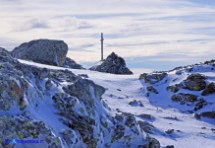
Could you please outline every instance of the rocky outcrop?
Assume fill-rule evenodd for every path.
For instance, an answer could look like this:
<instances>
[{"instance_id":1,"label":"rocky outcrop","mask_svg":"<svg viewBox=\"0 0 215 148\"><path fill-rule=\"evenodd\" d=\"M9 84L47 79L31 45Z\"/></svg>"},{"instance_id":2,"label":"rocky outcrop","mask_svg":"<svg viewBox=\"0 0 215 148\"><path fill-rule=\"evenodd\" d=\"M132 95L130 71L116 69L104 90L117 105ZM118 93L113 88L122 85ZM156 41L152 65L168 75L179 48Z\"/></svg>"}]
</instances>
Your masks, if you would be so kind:
<instances>
[{"instance_id":1,"label":"rocky outcrop","mask_svg":"<svg viewBox=\"0 0 215 148\"><path fill-rule=\"evenodd\" d=\"M49 128L47 128L43 121L34 121L31 119L21 115L17 116L0 116L0 147L7 147L5 148L14 147L12 143L13 138L17 140L21 140L25 139L25 140L29 139L29 140L33 139L37 140L38 147L46 147L50 148L53 147L58 148L62 147L60 141L59 137L55 136ZM18 143L20 142L16 141L17 142L16 146L19 147L23 147L23 143ZM31 147L33 146L29 144L30 142L27 144L26 142L25 147ZM5 141L1 141L5 139L9 140L7 144Z\"/></svg>"},{"instance_id":2,"label":"rocky outcrop","mask_svg":"<svg viewBox=\"0 0 215 148\"><path fill-rule=\"evenodd\" d=\"M205 82L206 77L203 75L196 73L198 74L192 74L187 77L184 81L178 84L176 84L172 86L168 86L166 89L171 92L175 93L179 91L181 89L187 89L191 91L201 91L201 90L205 89L202 95L207 94L209 90L210 92L212 87L210 85L208 89L210 90L206 89L205 90L206 86L206 80Z\"/></svg>"},{"instance_id":3,"label":"rocky outcrop","mask_svg":"<svg viewBox=\"0 0 215 148\"><path fill-rule=\"evenodd\" d=\"M208 104L204 99L199 99L195 106L194 110L196 111L201 109Z\"/></svg>"},{"instance_id":4,"label":"rocky outcrop","mask_svg":"<svg viewBox=\"0 0 215 148\"><path fill-rule=\"evenodd\" d=\"M140 80L144 80L146 84L147 83L154 84L159 82L164 79L167 75L167 73L152 73L146 74L148 73L144 73L142 74L141 74L139 78Z\"/></svg>"},{"instance_id":5,"label":"rocky outcrop","mask_svg":"<svg viewBox=\"0 0 215 148\"><path fill-rule=\"evenodd\" d=\"M63 65L63 67L67 68L76 69L85 69L79 64L78 64L73 60L67 57L66 57L65 61Z\"/></svg>"},{"instance_id":6,"label":"rocky outcrop","mask_svg":"<svg viewBox=\"0 0 215 148\"><path fill-rule=\"evenodd\" d=\"M194 91L199 91L205 89L206 85L205 79L207 78L203 75L199 74L191 74L191 76L190 74L184 82L183 87L184 89L188 89Z\"/></svg>"},{"instance_id":7,"label":"rocky outcrop","mask_svg":"<svg viewBox=\"0 0 215 148\"><path fill-rule=\"evenodd\" d=\"M205 96L212 94L215 94L215 85L212 81L212 83L209 83L205 89L203 90L202 95Z\"/></svg>"},{"instance_id":8,"label":"rocky outcrop","mask_svg":"<svg viewBox=\"0 0 215 148\"><path fill-rule=\"evenodd\" d=\"M10 56L11 55L10 52L5 49L1 47L0 48L0 55L6 56Z\"/></svg>"},{"instance_id":9,"label":"rocky outcrop","mask_svg":"<svg viewBox=\"0 0 215 148\"><path fill-rule=\"evenodd\" d=\"M177 85L173 86L168 86L166 89L171 92L175 93L179 91L179 87L178 89Z\"/></svg>"},{"instance_id":10,"label":"rocky outcrop","mask_svg":"<svg viewBox=\"0 0 215 148\"><path fill-rule=\"evenodd\" d=\"M40 63L45 64L58 66L62 66L64 64L68 48L67 44L62 41L58 40L38 39L40 40L35 40L25 43L24 43L17 47L12 51L12 56L16 58L22 59L29 60Z\"/></svg>"},{"instance_id":11,"label":"rocky outcrop","mask_svg":"<svg viewBox=\"0 0 215 148\"><path fill-rule=\"evenodd\" d=\"M126 66L125 60L117 55L113 52L105 59L105 60L101 62L101 64L91 67L90 70L102 72L116 74L133 74Z\"/></svg>"},{"instance_id":12,"label":"rocky outcrop","mask_svg":"<svg viewBox=\"0 0 215 148\"><path fill-rule=\"evenodd\" d=\"M174 101L179 102L182 104L184 104L188 102L192 103L196 101L197 101L197 96L196 95L188 94L181 93L173 95L171 99Z\"/></svg>"},{"instance_id":13,"label":"rocky outcrop","mask_svg":"<svg viewBox=\"0 0 215 148\"><path fill-rule=\"evenodd\" d=\"M215 119L215 111L212 111L208 112L203 112L199 115L202 117L211 118L211 119Z\"/></svg>"},{"instance_id":14,"label":"rocky outcrop","mask_svg":"<svg viewBox=\"0 0 215 148\"><path fill-rule=\"evenodd\" d=\"M158 89L156 89L152 86L148 86L147 89L147 91L151 92L155 94L156 94L160 93L156 90Z\"/></svg>"}]
</instances>

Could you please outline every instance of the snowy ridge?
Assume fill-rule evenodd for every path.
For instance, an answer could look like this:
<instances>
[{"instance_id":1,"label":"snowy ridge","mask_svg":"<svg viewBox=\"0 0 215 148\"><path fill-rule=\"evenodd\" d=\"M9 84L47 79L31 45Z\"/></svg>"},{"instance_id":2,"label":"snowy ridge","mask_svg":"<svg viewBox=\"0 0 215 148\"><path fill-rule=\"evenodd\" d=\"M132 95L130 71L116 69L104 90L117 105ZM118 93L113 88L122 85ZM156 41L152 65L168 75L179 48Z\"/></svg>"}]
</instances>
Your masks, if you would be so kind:
<instances>
[{"instance_id":1,"label":"snowy ridge","mask_svg":"<svg viewBox=\"0 0 215 148\"><path fill-rule=\"evenodd\" d=\"M207 83L215 82L214 63L211 64L202 64L187 68L177 70L169 72L162 80L154 84L146 83L143 79L139 81L139 75L117 75L95 72L96 71L83 70L67 69L78 75L83 74L89 75L87 79L93 80L97 84L104 87L106 90L102 98L109 107L112 115L122 112L133 114L137 121L140 120L146 121L154 127L148 130L148 134L157 139L160 143L162 148L168 145L172 145L177 148L185 147L188 148L196 148L204 146L206 148L213 148L215 144L215 119L204 118L198 119L194 118L194 114L199 114L206 111L215 111L215 95L213 94L204 97L201 95L201 91L193 91L185 89L181 89L176 93L187 93L195 95L199 98L203 98L208 104L195 112L194 109L196 102L192 103L188 102L188 104L181 104L170 99L175 94L167 90L167 87L182 83L186 79L188 75L199 73L207 77L206 81ZM28 62L20 59L19 61L26 64L54 69L66 69L53 66L49 66L32 62ZM147 86L153 86L158 92L158 94L147 91Z\"/></svg>"}]
</instances>

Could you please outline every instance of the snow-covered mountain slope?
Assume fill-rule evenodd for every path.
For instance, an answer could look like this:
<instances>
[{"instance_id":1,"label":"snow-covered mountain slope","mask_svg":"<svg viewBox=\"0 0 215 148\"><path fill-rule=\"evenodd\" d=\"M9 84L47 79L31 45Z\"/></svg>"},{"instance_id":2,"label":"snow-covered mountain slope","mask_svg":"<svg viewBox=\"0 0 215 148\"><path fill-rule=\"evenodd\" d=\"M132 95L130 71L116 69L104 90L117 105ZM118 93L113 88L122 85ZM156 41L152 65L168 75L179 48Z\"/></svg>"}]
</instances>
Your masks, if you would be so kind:
<instances>
[{"instance_id":1,"label":"snow-covered mountain slope","mask_svg":"<svg viewBox=\"0 0 215 148\"><path fill-rule=\"evenodd\" d=\"M160 147L172 146L179 147L200 147L204 144L209 148L215 146L214 121L214 62L181 68L165 73L144 74L140 76L136 75L123 76L96 72L87 70L77 70L39 64L22 60L17 61L8 55L1 55L0 62L0 83L1 87L0 92L0 129L0 140L1 146L6 147L13 146L4 144L4 139L38 139L42 139L45 141L38 145L33 145L36 147L136 147ZM16 144L15 147L23 147L23 145ZM25 145L25 147L32 147L32 145Z\"/></svg>"},{"instance_id":2,"label":"snow-covered mountain slope","mask_svg":"<svg viewBox=\"0 0 215 148\"><path fill-rule=\"evenodd\" d=\"M21 60L17 60L8 55L0 55L0 130L0 147L24 147L28 148L35 147L48 147L52 148L69 147L117 147L160 147L160 143L146 132L156 129L149 123L142 119L137 118L132 114L128 112L117 112L107 103L104 93L109 89L105 86L101 86L90 80L86 74L90 73L96 77L100 77L100 73L81 70L77 70L61 68L28 62ZM43 140L38 144L24 145L18 142L22 140L30 140L37 139ZM5 143L6 139L12 140L15 139L18 143L14 145L11 141ZM105 75L111 78L103 81L114 80L114 75L111 76Z\"/></svg>"},{"instance_id":3,"label":"snow-covered mountain slope","mask_svg":"<svg viewBox=\"0 0 215 148\"><path fill-rule=\"evenodd\" d=\"M166 73L144 74L139 79L139 75L117 75L95 72L96 71L68 69L70 71L87 79L91 80L95 83L105 88L105 92L102 96L102 100L106 105L107 111L110 116L120 119L120 115L127 115L131 121L133 120L137 121L139 127L146 134L157 139L160 143L161 147L167 147L165 146L180 148L182 147L187 148L200 148L203 146L206 148L213 148L215 145L215 121L213 112L215 111L215 94L209 91L210 93L206 95L202 95L203 91L205 91L210 83L215 81L214 63L202 64L184 68L180 68ZM66 69L53 66L49 66L21 60L18 60L22 63L48 69ZM53 120L58 124L56 117L46 119L47 123ZM126 146L137 147L136 142L131 140L132 142ZM48 114L48 109L41 119L42 121ZM116 145L114 144L110 147L123 147L123 145ZM119 126L113 130L120 130ZM59 130L65 127L58 126ZM198 88L197 86L201 86L203 88ZM201 76L194 74L201 74ZM108 139L107 137L104 141Z\"/></svg>"}]
</instances>

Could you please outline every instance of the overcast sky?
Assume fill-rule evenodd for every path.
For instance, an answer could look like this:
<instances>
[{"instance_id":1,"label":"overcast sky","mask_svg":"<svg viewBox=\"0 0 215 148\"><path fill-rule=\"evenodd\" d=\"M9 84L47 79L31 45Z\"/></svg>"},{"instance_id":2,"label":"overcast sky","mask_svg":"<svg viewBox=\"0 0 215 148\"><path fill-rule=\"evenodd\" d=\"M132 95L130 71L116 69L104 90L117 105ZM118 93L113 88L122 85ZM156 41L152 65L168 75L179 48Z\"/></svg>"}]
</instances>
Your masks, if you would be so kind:
<instances>
[{"instance_id":1,"label":"overcast sky","mask_svg":"<svg viewBox=\"0 0 215 148\"><path fill-rule=\"evenodd\" d=\"M70 49L68 55L73 59L87 67L95 63L100 60L100 33L103 32L105 39L105 57L113 51L125 58L128 66L136 72L144 72L154 70L167 70L178 66L201 62L214 58L215 52L215 0L120 0L110 0L106 1L98 0L0 0L0 46L10 50L24 42L34 39L44 38L64 40L68 44Z\"/></svg>"}]
</instances>

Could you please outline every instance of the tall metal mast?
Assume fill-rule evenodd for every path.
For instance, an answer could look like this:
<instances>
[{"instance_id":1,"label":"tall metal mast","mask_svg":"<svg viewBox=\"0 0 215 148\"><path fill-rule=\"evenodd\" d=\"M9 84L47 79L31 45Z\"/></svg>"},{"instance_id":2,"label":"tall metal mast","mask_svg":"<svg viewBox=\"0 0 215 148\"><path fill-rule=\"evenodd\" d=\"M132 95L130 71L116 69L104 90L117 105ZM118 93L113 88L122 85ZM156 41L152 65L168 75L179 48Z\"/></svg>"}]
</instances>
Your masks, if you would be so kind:
<instances>
[{"instance_id":1,"label":"tall metal mast","mask_svg":"<svg viewBox=\"0 0 215 148\"><path fill-rule=\"evenodd\" d=\"M101 59L103 62L103 41L104 43L103 33L101 33Z\"/></svg>"}]
</instances>

